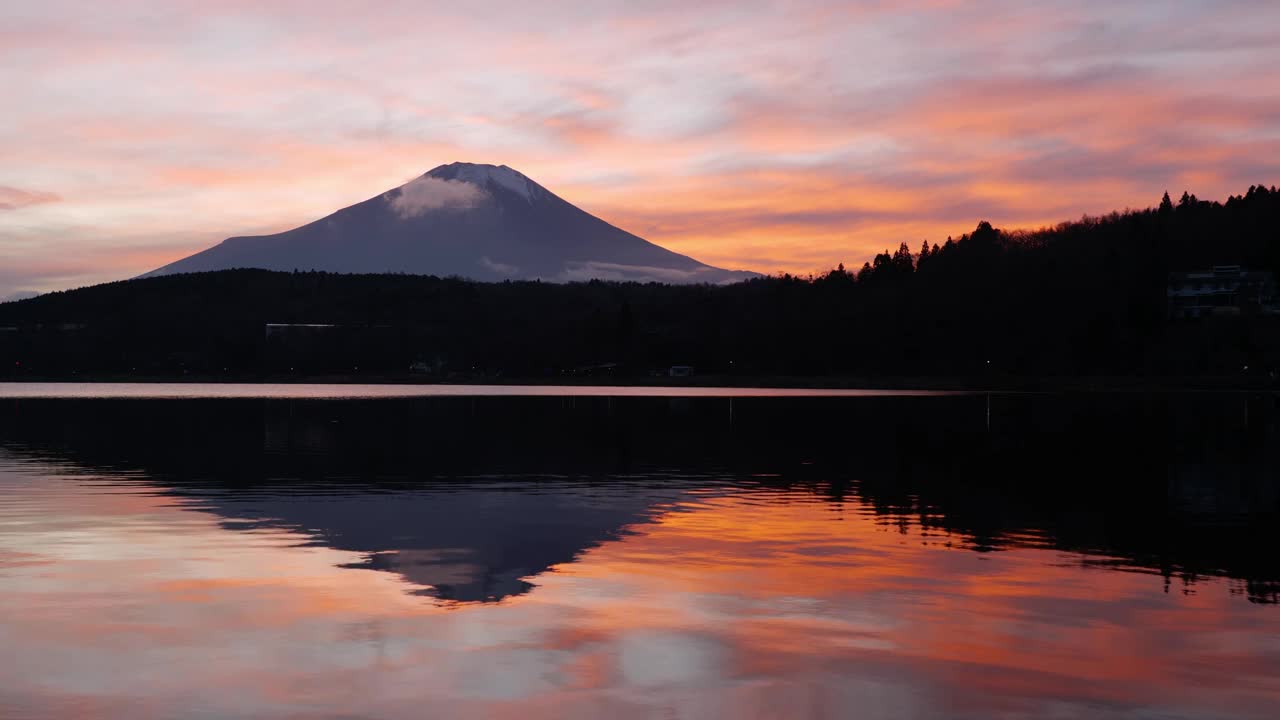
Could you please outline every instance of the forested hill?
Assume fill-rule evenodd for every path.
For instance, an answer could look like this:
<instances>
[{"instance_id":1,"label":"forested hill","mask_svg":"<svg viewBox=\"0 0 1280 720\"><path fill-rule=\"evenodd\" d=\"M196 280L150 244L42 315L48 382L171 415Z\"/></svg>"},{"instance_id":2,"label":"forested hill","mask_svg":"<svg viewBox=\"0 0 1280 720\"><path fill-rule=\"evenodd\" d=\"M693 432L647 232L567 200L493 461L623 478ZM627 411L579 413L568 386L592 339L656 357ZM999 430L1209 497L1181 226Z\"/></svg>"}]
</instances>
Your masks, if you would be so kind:
<instances>
[{"instance_id":1,"label":"forested hill","mask_svg":"<svg viewBox=\"0 0 1280 720\"><path fill-rule=\"evenodd\" d=\"M646 375L673 365L693 365L699 374L999 377L1085 375L1214 375L1267 372L1280 366L1280 319L1259 309L1234 316L1181 321L1167 319L1166 290L1169 273L1235 263L1253 270L1280 271L1280 191L1257 186L1225 203L1166 198L1159 208L1091 217L1038 231L1001 231L981 222L975 232L912 252L906 244L851 273L840 268L818 277L769 277L723 286L676 286L629 283L481 283L424 276L226 271L122 281L0 305L0 377L199 374L247 377L267 373L398 373L415 365L435 377L559 377L566 374ZM267 324L324 325L317 328L267 328Z\"/></svg>"}]
</instances>

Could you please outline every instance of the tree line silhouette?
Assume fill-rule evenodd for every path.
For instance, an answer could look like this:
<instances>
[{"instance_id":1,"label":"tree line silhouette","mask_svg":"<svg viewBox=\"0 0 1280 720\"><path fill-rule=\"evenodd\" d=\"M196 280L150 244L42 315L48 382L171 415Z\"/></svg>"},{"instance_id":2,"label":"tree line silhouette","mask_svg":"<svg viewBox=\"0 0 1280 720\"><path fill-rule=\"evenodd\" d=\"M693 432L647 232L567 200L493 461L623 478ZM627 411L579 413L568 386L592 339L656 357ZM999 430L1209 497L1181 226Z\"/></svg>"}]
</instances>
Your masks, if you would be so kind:
<instances>
[{"instance_id":1,"label":"tree line silhouette","mask_svg":"<svg viewBox=\"0 0 1280 720\"><path fill-rule=\"evenodd\" d=\"M127 375L396 374L414 368L437 377L561 377L577 375L645 376L675 365L692 365L700 375L775 376L894 376L979 377L1268 375L1280 366L1280 318L1257 309L1234 317L1172 322L1165 307L1169 272L1236 263L1254 270L1280 271L1280 190L1256 185L1224 202L1203 201L1185 192L1176 203L1166 194L1157 208L1112 213L1031 231L1002 231L983 221L972 232L912 251L907 243L881 253L854 272L842 266L815 277L771 276L720 287L604 282L557 284L532 281L483 283L454 278L239 270L128 280L0 304L0 377ZM333 327L279 329L268 338L268 323Z\"/></svg>"},{"instance_id":2,"label":"tree line silhouette","mask_svg":"<svg viewBox=\"0 0 1280 720\"><path fill-rule=\"evenodd\" d=\"M1274 531L1280 516L1280 400L1270 393L1093 393L1049 395L1013 393L987 396L820 398L578 398L570 404L557 397L436 397L368 401L292 400L177 400L155 403L126 400L27 400L0 404L0 448L14 456L87 469L96 475L124 473L166 495L200 499L199 511L225 513L248 497L255 519L265 512L256 502L268 495L377 493L397 505L396 493L445 488L450 493L483 492L486 485L516 485L566 476L617 501L639 486L749 492L753 486L826 499L837 514L852 500L904 534L912 524L928 532L919 540L982 551L1030 546L1083 554L1092 564L1147 571L1153 587L1186 592L1207 576L1233 577L1231 592L1259 603L1280 603L1280 554L1275 553ZM408 538L441 534L415 513L406 510L390 525L362 522L360 533L323 532L326 542L373 541L361 551L394 549ZM589 524L569 523L554 534L572 547L593 542ZM315 529L315 524L270 514L271 522ZM463 531L449 547L475 536ZM342 513L326 513L342 525Z\"/></svg>"}]
</instances>

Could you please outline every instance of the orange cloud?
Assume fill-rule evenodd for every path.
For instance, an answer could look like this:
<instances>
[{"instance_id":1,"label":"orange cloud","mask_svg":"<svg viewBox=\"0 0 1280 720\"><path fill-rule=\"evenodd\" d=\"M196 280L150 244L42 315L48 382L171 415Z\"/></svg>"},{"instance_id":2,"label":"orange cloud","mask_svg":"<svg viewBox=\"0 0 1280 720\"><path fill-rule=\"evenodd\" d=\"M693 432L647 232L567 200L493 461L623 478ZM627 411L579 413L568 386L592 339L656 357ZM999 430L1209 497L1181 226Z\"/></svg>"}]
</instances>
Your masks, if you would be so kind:
<instances>
[{"instance_id":1,"label":"orange cloud","mask_svg":"<svg viewBox=\"0 0 1280 720\"><path fill-rule=\"evenodd\" d=\"M1166 189L1219 198L1280 176L1280 102L1265 90L1280 82L1271 51L1280 41L1280 7L1192 0L1153 10L1088 0L1073 4L942 1L894 2L702 3L696 9L664 2L635 7L550 5L518 24L521 8L500 0L474 8L395 5L364 13L342 3L177 3L157 22L144 3L118 2L110 15L76 14L54 4L29 11L0 29L8 92L12 111L0 123L0 208L22 203L22 211L0 213L0 247L13 287L57 289L64 276L105 281L153 269L138 256L115 258L109 249L142 243L170 247L170 261L225 237L294 227L392 188L437 165L456 160L508 164L588 210L658 243L717 265L803 273L859 263L880 250L966 232L982 218L1006 227L1049 223L1113 209L1152 205ZM96 259L57 277L37 271L42 261L83 256ZM62 202L13 201L13 188L55 187ZM430 44L408 28L431 28Z\"/></svg>"}]
</instances>

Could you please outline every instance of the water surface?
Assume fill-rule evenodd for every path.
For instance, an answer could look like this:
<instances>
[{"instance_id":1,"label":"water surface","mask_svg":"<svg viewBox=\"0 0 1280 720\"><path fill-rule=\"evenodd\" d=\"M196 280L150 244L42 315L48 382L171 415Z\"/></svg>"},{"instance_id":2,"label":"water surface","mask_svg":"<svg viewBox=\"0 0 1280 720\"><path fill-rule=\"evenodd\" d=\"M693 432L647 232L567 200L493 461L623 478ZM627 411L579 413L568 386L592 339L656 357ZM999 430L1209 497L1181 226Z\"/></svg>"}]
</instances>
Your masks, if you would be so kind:
<instances>
[{"instance_id":1,"label":"water surface","mask_svg":"<svg viewBox=\"0 0 1280 720\"><path fill-rule=\"evenodd\" d=\"M44 382L40 383L0 383L0 398L163 399L257 398L270 399L355 399L433 397L807 397L880 397L943 396L963 393L952 391L865 389L654 386L422 384L224 383L105 383Z\"/></svg>"},{"instance_id":2,"label":"water surface","mask_svg":"<svg viewBox=\"0 0 1280 720\"><path fill-rule=\"evenodd\" d=\"M414 397L395 399L12 399L0 405L0 705L4 718L419 718L424 717L549 718L1273 718L1280 699L1280 562L1275 555L1280 407L1271 395L1128 396L604 397Z\"/></svg>"}]
</instances>

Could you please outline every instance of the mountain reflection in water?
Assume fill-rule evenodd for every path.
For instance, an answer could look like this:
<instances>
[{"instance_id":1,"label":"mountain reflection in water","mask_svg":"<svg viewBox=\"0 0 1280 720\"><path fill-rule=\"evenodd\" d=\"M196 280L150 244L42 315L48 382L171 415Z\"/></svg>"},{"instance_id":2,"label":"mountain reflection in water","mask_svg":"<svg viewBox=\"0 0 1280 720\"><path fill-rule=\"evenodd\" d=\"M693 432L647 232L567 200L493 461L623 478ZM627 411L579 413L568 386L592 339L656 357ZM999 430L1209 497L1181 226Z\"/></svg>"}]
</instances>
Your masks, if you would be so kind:
<instances>
[{"instance_id":1,"label":"mountain reflection in water","mask_svg":"<svg viewBox=\"0 0 1280 720\"><path fill-rule=\"evenodd\" d=\"M6 403L0 418L0 635L25 663L0 681L0 702L25 716L165 717L191 707L217 717L419 717L426 702L441 716L620 717L886 717L1266 717L1280 697L1280 559L1274 555L1280 407L1271 395L1131 395L838 398L421 398L402 400L25 400Z\"/></svg>"}]
</instances>

